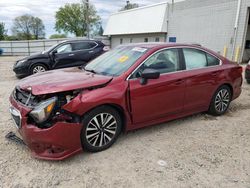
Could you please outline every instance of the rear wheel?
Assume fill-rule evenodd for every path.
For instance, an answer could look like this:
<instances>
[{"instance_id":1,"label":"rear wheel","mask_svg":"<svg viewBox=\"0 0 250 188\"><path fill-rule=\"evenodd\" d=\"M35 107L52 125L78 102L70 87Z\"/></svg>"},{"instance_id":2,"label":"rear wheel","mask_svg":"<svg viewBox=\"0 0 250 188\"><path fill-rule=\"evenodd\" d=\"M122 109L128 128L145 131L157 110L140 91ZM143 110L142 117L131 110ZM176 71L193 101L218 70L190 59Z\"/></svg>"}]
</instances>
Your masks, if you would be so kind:
<instances>
[{"instance_id":1,"label":"rear wheel","mask_svg":"<svg viewBox=\"0 0 250 188\"><path fill-rule=\"evenodd\" d=\"M119 114L116 110L111 107L107 106L101 106L91 111L87 114L86 114L84 119L83 122L83 127L81 133L81 137L82 145L84 149L92 152L96 152L104 150L110 147L116 140L121 131L122 121L121 123L121 118Z\"/></svg>"},{"instance_id":2,"label":"rear wheel","mask_svg":"<svg viewBox=\"0 0 250 188\"><path fill-rule=\"evenodd\" d=\"M232 94L231 90L228 86L224 85L220 87L215 93L210 104L210 107L208 112L213 115L217 116L222 115L226 112L230 104L232 96Z\"/></svg>"},{"instance_id":3,"label":"rear wheel","mask_svg":"<svg viewBox=\"0 0 250 188\"><path fill-rule=\"evenodd\" d=\"M45 65L41 64L36 64L32 66L31 70L31 74L34 74L43 72L47 71L47 67Z\"/></svg>"}]
</instances>

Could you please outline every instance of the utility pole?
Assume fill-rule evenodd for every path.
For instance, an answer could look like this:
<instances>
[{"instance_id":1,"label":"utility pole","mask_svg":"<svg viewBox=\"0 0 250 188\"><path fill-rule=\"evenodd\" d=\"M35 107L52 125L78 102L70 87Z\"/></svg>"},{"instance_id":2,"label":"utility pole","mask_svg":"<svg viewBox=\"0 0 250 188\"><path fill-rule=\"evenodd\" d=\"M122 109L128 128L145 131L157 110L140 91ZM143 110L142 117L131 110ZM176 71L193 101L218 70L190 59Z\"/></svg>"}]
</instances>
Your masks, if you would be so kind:
<instances>
[{"instance_id":1,"label":"utility pole","mask_svg":"<svg viewBox=\"0 0 250 188\"><path fill-rule=\"evenodd\" d=\"M86 4L86 24L87 34L87 38L90 39L90 32L89 17L89 0L82 0L83 5Z\"/></svg>"}]
</instances>

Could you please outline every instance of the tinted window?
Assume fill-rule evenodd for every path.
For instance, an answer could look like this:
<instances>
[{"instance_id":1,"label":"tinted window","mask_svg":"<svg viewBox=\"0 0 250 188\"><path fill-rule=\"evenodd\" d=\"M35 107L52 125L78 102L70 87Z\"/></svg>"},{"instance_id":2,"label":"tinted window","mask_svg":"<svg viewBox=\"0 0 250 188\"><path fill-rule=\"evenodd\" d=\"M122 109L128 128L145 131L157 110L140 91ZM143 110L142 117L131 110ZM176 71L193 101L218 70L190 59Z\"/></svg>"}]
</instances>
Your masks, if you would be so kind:
<instances>
[{"instance_id":1,"label":"tinted window","mask_svg":"<svg viewBox=\"0 0 250 188\"><path fill-rule=\"evenodd\" d=\"M207 66L207 62L206 55L205 53L199 50L193 49L189 49L185 48L187 49L183 49L184 56L186 64L186 69L189 70L200 68L206 67Z\"/></svg>"},{"instance_id":2,"label":"tinted window","mask_svg":"<svg viewBox=\"0 0 250 188\"><path fill-rule=\"evenodd\" d=\"M220 60L215 57L211 55L207 54L208 67L209 66L215 66L220 64Z\"/></svg>"},{"instance_id":3,"label":"tinted window","mask_svg":"<svg viewBox=\"0 0 250 188\"><path fill-rule=\"evenodd\" d=\"M71 44L66 44L64 45L63 45L58 48L57 48L56 52L57 50L57 53L67 53L72 51L72 49Z\"/></svg>"},{"instance_id":4,"label":"tinted window","mask_svg":"<svg viewBox=\"0 0 250 188\"><path fill-rule=\"evenodd\" d=\"M147 68L156 70L160 72L161 74L173 72L177 71L181 69L180 65L178 49L167 49L169 50L164 50L153 55L148 59L145 62L138 70L134 73L133 78L138 77L140 77L140 75L143 71L143 70L147 69Z\"/></svg>"},{"instance_id":5,"label":"tinted window","mask_svg":"<svg viewBox=\"0 0 250 188\"><path fill-rule=\"evenodd\" d=\"M74 43L73 42L72 47L74 51L79 50L87 50L92 48L96 46L96 43L90 42L76 42L78 43Z\"/></svg>"}]
</instances>

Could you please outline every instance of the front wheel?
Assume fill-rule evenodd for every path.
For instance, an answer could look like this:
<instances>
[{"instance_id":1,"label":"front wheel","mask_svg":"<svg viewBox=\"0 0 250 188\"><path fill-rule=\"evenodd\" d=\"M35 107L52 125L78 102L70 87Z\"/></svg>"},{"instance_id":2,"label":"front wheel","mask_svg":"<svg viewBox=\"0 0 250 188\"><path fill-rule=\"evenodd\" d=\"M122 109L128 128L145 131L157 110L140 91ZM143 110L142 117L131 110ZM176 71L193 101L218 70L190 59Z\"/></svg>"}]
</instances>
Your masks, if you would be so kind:
<instances>
[{"instance_id":1,"label":"front wheel","mask_svg":"<svg viewBox=\"0 0 250 188\"><path fill-rule=\"evenodd\" d=\"M215 93L210 104L209 110L208 112L213 115L218 116L223 115L227 110L230 104L232 96L232 94L231 90L228 86L224 85L220 87Z\"/></svg>"},{"instance_id":2,"label":"front wheel","mask_svg":"<svg viewBox=\"0 0 250 188\"><path fill-rule=\"evenodd\" d=\"M31 70L31 74L34 74L43 72L47 71L47 67L45 65L41 64L36 64L32 66Z\"/></svg>"},{"instance_id":3,"label":"front wheel","mask_svg":"<svg viewBox=\"0 0 250 188\"><path fill-rule=\"evenodd\" d=\"M91 111L87 114L85 116L83 122L83 127L81 133L81 140L83 148L83 149L91 152L95 152L102 151L110 147L116 140L121 131L122 123L120 115L114 108L107 106L101 106Z\"/></svg>"}]
</instances>

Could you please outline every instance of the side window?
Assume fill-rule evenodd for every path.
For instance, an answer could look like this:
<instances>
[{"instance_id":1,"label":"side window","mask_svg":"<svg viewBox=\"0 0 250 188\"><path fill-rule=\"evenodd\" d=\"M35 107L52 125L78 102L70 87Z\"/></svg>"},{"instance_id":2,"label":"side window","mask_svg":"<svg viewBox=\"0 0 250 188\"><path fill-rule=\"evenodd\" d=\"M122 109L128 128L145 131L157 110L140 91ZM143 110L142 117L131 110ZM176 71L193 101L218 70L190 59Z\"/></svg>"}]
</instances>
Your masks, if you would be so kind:
<instances>
[{"instance_id":1,"label":"side window","mask_svg":"<svg viewBox=\"0 0 250 188\"><path fill-rule=\"evenodd\" d=\"M186 69L189 70L200 68L202 68L207 67L207 61L205 52L203 52L199 50L194 49L184 48L183 51L186 64Z\"/></svg>"},{"instance_id":2,"label":"side window","mask_svg":"<svg viewBox=\"0 0 250 188\"><path fill-rule=\"evenodd\" d=\"M62 54L60 53L65 53L72 52L72 49L71 44L67 44L60 46L57 50L56 49L57 53Z\"/></svg>"},{"instance_id":3,"label":"side window","mask_svg":"<svg viewBox=\"0 0 250 188\"><path fill-rule=\"evenodd\" d=\"M181 69L180 65L179 54L178 49L168 49L159 52L153 55L148 59L147 59L141 67L136 71L132 77L132 78L136 78L140 77L140 76L143 71L144 70L148 68L158 70L161 74L173 72L177 71Z\"/></svg>"},{"instance_id":4,"label":"side window","mask_svg":"<svg viewBox=\"0 0 250 188\"><path fill-rule=\"evenodd\" d=\"M96 46L96 44L92 42L76 42L78 43L73 43L72 45L73 51L82 50L87 50L92 48Z\"/></svg>"},{"instance_id":5,"label":"side window","mask_svg":"<svg viewBox=\"0 0 250 188\"><path fill-rule=\"evenodd\" d=\"M94 46L97 46L97 44L93 42L90 42L88 43L89 49L96 47Z\"/></svg>"},{"instance_id":6,"label":"side window","mask_svg":"<svg viewBox=\"0 0 250 188\"><path fill-rule=\"evenodd\" d=\"M207 54L208 67L209 66L215 66L220 64L220 60L217 58L209 54Z\"/></svg>"}]
</instances>

